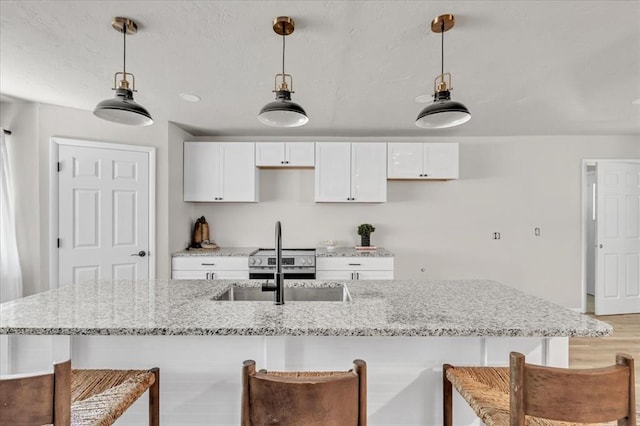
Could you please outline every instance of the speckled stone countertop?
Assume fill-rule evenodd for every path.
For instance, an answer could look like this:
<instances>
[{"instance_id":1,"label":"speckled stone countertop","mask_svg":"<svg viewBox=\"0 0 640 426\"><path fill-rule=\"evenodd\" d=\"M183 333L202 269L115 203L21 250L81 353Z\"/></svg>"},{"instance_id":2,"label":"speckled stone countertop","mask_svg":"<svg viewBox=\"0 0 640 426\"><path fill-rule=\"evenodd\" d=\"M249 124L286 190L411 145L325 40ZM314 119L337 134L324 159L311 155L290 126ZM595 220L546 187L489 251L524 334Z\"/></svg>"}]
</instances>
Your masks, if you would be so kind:
<instances>
[{"instance_id":1,"label":"speckled stone countertop","mask_svg":"<svg viewBox=\"0 0 640 426\"><path fill-rule=\"evenodd\" d=\"M334 336L602 336L611 334L612 328L607 324L493 281L474 280L456 281L355 281L346 283L353 299L349 302L287 302L285 289L285 305L277 306L270 302L233 302L212 300L220 295L232 285L260 287L261 282L253 280L240 281L232 280L207 281L193 280L132 281L107 282L69 286L0 304L0 334L67 335L299 335ZM285 282L290 287L339 286L345 284L333 281L292 281Z\"/></svg>"},{"instance_id":2,"label":"speckled stone countertop","mask_svg":"<svg viewBox=\"0 0 640 426\"><path fill-rule=\"evenodd\" d=\"M359 251L352 247L337 247L333 250L329 250L325 247L316 247L316 257L392 257L395 255L387 249L381 247L377 247L376 250L366 251Z\"/></svg>"},{"instance_id":3,"label":"speckled stone countertop","mask_svg":"<svg viewBox=\"0 0 640 426\"><path fill-rule=\"evenodd\" d=\"M245 247L219 247L214 249L186 249L178 252L172 253L172 257L206 256L225 256L229 257L233 256L242 257L247 257L255 253L259 248Z\"/></svg>"}]
</instances>

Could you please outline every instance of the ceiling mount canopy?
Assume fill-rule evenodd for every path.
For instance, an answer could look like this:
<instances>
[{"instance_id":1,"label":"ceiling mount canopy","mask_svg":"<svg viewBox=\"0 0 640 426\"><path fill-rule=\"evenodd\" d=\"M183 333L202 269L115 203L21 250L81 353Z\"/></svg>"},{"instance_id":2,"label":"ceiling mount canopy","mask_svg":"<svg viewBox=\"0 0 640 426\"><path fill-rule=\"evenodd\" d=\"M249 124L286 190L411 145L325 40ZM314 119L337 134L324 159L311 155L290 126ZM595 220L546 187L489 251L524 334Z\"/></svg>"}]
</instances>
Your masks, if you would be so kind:
<instances>
[{"instance_id":1,"label":"ceiling mount canopy","mask_svg":"<svg viewBox=\"0 0 640 426\"><path fill-rule=\"evenodd\" d=\"M431 23L431 31L441 34L441 73L434 81L434 99L432 104L424 108L419 114L415 122L417 127L435 129L453 127L467 122L471 117L469 110L462 103L451 100L450 91L452 90L451 79L451 73L444 73L444 33L452 28L455 24L455 17L451 14L447 14L436 17Z\"/></svg>"},{"instance_id":2,"label":"ceiling mount canopy","mask_svg":"<svg viewBox=\"0 0 640 426\"><path fill-rule=\"evenodd\" d=\"M284 16L274 18L273 25L273 29L275 33L282 36L282 73L276 74L274 81L274 89L273 91L276 95L276 100L267 104L263 107L258 115L258 120L264 124L276 127L298 127L306 124L309 120L307 115L303 108L298 104L291 101L291 93L295 93L293 89L293 79L291 75L285 73L285 37L293 33L295 28L295 24L292 18ZM278 88L278 77L280 77L280 85Z\"/></svg>"},{"instance_id":3,"label":"ceiling mount canopy","mask_svg":"<svg viewBox=\"0 0 640 426\"><path fill-rule=\"evenodd\" d=\"M114 83L115 97L100 102L95 108L93 112L97 117L109 121L121 124L145 126L153 123L153 119L149 113L145 108L134 101L132 92L136 92L135 85L135 76L131 73L126 73L126 35L133 35L137 33L137 25L132 19L121 17L117 17L113 19L112 26L116 31L123 34L123 71L114 73ZM132 82L131 88L127 77L131 77ZM117 79L119 74L122 78L118 84Z\"/></svg>"}]
</instances>

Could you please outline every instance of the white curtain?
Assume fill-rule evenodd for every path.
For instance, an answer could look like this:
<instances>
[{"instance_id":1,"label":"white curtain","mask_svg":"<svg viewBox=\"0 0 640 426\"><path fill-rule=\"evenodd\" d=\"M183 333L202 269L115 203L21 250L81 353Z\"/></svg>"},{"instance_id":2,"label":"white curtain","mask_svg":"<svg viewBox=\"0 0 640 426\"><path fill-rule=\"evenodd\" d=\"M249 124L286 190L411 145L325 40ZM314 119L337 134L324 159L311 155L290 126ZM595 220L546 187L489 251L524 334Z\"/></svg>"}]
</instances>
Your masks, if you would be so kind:
<instances>
[{"instance_id":1,"label":"white curtain","mask_svg":"<svg viewBox=\"0 0 640 426\"><path fill-rule=\"evenodd\" d=\"M0 303L8 301L22 296L22 277L17 246L15 219L13 183L12 181L5 135L1 131L0 136L0 249Z\"/></svg>"}]
</instances>

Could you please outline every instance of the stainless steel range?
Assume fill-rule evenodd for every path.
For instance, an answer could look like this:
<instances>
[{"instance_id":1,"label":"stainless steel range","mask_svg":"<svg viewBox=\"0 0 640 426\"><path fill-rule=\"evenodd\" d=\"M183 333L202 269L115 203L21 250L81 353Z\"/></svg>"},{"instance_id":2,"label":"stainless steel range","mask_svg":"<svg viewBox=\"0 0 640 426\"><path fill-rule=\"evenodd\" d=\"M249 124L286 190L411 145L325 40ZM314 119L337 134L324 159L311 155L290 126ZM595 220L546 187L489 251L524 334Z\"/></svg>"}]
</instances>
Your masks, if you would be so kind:
<instances>
[{"instance_id":1,"label":"stainless steel range","mask_svg":"<svg viewBox=\"0 0 640 426\"><path fill-rule=\"evenodd\" d=\"M315 253L315 249L282 249L282 271L286 279L315 279L316 272ZM249 279L273 279L276 268L276 256L275 249L259 249L257 252L249 257Z\"/></svg>"}]
</instances>

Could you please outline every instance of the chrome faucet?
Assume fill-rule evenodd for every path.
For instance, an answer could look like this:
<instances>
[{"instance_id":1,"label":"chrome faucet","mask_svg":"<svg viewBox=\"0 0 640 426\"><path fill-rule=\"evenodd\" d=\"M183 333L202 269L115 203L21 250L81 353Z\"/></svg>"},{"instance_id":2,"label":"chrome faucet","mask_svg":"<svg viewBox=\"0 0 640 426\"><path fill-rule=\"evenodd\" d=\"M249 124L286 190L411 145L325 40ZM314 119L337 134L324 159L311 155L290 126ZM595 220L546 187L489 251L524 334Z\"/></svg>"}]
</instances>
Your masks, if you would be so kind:
<instances>
[{"instance_id":1,"label":"chrome faucet","mask_svg":"<svg viewBox=\"0 0 640 426\"><path fill-rule=\"evenodd\" d=\"M284 280L282 270L282 246L281 225L280 221L277 221L275 227L275 245L276 265L276 269L274 275L274 285L270 285L266 283L262 285L262 291L274 291L274 304L279 305L284 305Z\"/></svg>"}]
</instances>

